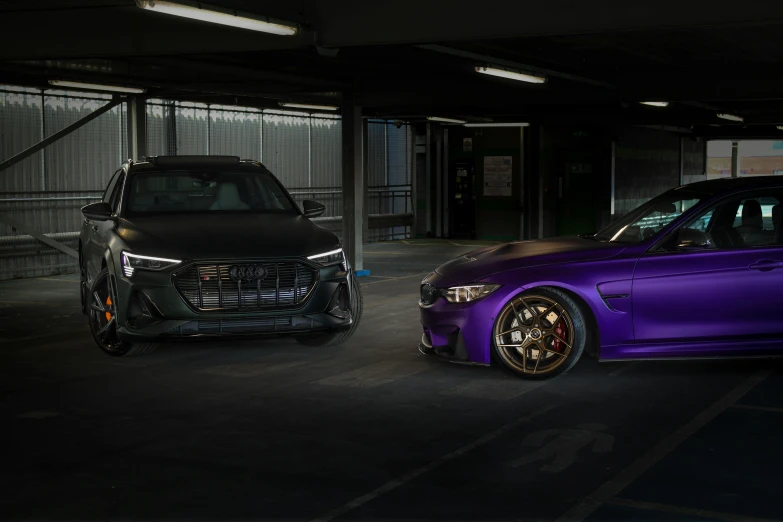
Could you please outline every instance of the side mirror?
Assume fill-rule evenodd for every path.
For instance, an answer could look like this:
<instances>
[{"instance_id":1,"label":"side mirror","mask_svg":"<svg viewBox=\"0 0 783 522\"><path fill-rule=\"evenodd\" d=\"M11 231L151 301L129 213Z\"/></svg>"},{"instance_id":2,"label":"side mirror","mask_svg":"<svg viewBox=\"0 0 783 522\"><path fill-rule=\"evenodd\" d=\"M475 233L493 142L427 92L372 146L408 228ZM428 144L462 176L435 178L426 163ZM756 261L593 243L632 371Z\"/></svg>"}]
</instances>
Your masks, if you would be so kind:
<instances>
[{"instance_id":1,"label":"side mirror","mask_svg":"<svg viewBox=\"0 0 783 522\"><path fill-rule=\"evenodd\" d=\"M688 228L679 229L676 242L676 248L682 250L702 250L712 248L713 246L712 240L706 232Z\"/></svg>"},{"instance_id":2,"label":"side mirror","mask_svg":"<svg viewBox=\"0 0 783 522\"><path fill-rule=\"evenodd\" d=\"M303 203L304 215L309 218L313 217L317 217L321 215L325 212L326 208L323 204L310 200L304 200Z\"/></svg>"},{"instance_id":3,"label":"side mirror","mask_svg":"<svg viewBox=\"0 0 783 522\"><path fill-rule=\"evenodd\" d=\"M103 201L86 205L81 210L85 218L96 221L106 221L114 219L113 218L111 206L107 203Z\"/></svg>"}]
</instances>

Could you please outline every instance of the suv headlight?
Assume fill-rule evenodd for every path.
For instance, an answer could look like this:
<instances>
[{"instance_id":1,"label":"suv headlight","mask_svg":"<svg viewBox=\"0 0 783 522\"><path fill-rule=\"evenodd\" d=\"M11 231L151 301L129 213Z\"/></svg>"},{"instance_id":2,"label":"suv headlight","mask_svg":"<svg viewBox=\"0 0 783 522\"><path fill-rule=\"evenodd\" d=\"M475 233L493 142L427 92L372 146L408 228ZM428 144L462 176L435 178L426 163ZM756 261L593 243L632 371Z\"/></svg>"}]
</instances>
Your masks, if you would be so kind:
<instances>
[{"instance_id":1,"label":"suv headlight","mask_svg":"<svg viewBox=\"0 0 783 522\"><path fill-rule=\"evenodd\" d=\"M328 266L337 264L341 264L345 265L345 256L342 248L310 256L307 259L324 266Z\"/></svg>"},{"instance_id":2,"label":"suv headlight","mask_svg":"<svg viewBox=\"0 0 783 522\"><path fill-rule=\"evenodd\" d=\"M451 287L440 291L441 295L448 301L452 303L459 303L476 301L488 295L498 289L501 285L493 284L473 284L471 285L466 285Z\"/></svg>"},{"instance_id":3,"label":"suv headlight","mask_svg":"<svg viewBox=\"0 0 783 522\"><path fill-rule=\"evenodd\" d=\"M123 271L126 277L131 277L136 269L158 271L168 269L182 262L179 260L156 257L139 255L123 251L122 254L122 263Z\"/></svg>"}]
</instances>

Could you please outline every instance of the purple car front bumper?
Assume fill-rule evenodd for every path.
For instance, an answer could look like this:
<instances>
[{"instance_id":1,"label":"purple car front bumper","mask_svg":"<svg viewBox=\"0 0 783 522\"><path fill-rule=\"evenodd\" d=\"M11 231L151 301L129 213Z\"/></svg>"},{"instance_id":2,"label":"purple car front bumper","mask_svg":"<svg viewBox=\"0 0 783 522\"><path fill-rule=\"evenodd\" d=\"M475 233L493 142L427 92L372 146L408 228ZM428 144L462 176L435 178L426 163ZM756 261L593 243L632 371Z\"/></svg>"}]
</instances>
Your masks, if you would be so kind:
<instances>
[{"instance_id":1,"label":"purple car front bumper","mask_svg":"<svg viewBox=\"0 0 783 522\"><path fill-rule=\"evenodd\" d=\"M419 347L422 352L443 357L456 362L466 362L480 364L490 364L492 330L497 313L502 309L507 297L502 287L479 301L468 303L450 303L443 298L439 298L431 305L425 305L420 302L420 320L423 327L423 334ZM437 288L445 288L457 284L434 273L424 280Z\"/></svg>"}]
</instances>

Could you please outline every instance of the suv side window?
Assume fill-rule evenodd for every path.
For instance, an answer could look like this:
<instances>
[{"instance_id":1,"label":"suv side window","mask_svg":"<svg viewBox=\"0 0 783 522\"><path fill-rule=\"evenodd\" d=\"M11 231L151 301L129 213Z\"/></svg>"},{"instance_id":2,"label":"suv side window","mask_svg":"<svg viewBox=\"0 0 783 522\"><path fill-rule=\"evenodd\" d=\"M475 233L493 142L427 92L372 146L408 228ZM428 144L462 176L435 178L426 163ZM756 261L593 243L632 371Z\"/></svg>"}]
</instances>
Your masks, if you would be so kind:
<instances>
[{"instance_id":1,"label":"suv side window","mask_svg":"<svg viewBox=\"0 0 783 522\"><path fill-rule=\"evenodd\" d=\"M123 171L118 178L113 190L109 201L108 202L112 209L114 213L118 212L120 199L121 196L125 178L125 174Z\"/></svg>"},{"instance_id":2,"label":"suv side window","mask_svg":"<svg viewBox=\"0 0 783 522\"><path fill-rule=\"evenodd\" d=\"M113 190L116 185L117 180L119 179L119 175L122 171L122 169L118 169L112 176L109 181L102 197L102 201L108 203L110 202L110 199L113 193Z\"/></svg>"},{"instance_id":3,"label":"suv side window","mask_svg":"<svg viewBox=\"0 0 783 522\"><path fill-rule=\"evenodd\" d=\"M698 216L682 227L662 246L666 250L677 250L684 247L690 250L694 248L705 249L731 249L764 246L783 245L783 188L771 188L731 197L707 209Z\"/></svg>"}]
</instances>

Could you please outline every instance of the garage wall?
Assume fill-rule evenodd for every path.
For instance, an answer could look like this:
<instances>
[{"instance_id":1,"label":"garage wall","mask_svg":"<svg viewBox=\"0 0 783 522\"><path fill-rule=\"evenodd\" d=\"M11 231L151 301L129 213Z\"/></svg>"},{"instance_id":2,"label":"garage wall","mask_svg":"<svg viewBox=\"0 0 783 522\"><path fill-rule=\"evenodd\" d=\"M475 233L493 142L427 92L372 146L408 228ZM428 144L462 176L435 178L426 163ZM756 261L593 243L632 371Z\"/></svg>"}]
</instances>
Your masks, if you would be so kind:
<instances>
[{"instance_id":1,"label":"garage wall","mask_svg":"<svg viewBox=\"0 0 783 522\"><path fill-rule=\"evenodd\" d=\"M93 120L76 131L0 173L0 213L53 237L71 248L76 248L82 219L79 212L81 207L100 198L104 186L126 156L126 106L122 104ZM111 96L78 94L52 90L47 91L9 86L0 86L0 158L6 159L30 147L109 102ZM0 221L0 279L39 276L75 270L74 258L33 240L18 229Z\"/></svg>"},{"instance_id":2,"label":"garage wall","mask_svg":"<svg viewBox=\"0 0 783 522\"><path fill-rule=\"evenodd\" d=\"M327 205L327 216L339 216L342 208L341 171L341 121L339 116L308 114L150 100L147 106L148 155L185 154L225 154L260 160L282 180L297 200L315 199ZM0 173L0 212L26 224L25 228L44 233L75 249L82 220L79 208L100 198L108 180L127 158L127 107L121 104L36 154ZM106 95L34 89L0 85L0 160L12 157L107 103L112 97ZM385 121L369 122L369 131L375 139L368 144L369 161L373 165L369 199L374 213L401 213L410 208L410 160L412 133L407 125L397 126ZM0 222L0 279L40 276L76 272L76 260L35 240L23 232ZM370 241L411 236L409 227L371 230Z\"/></svg>"},{"instance_id":3,"label":"garage wall","mask_svg":"<svg viewBox=\"0 0 783 522\"><path fill-rule=\"evenodd\" d=\"M615 217L623 215L650 199L669 189L680 185L680 135L673 132L635 127L626 127L619 134L615 147ZM704 142L685 137L683 141L683 180L687 182L699 179L704 171L703 158Z\"/></svg>"}]
</instances>

